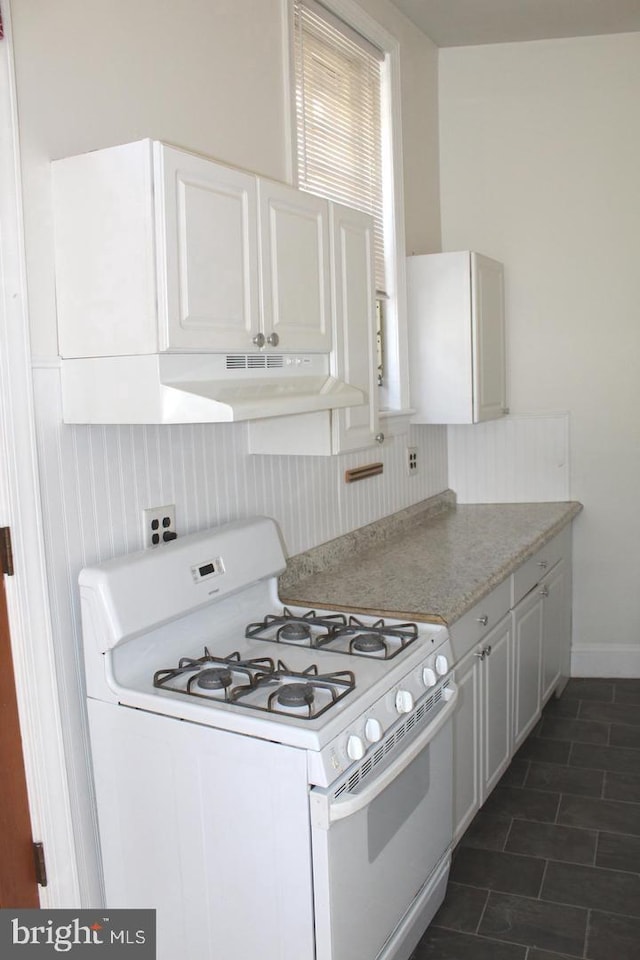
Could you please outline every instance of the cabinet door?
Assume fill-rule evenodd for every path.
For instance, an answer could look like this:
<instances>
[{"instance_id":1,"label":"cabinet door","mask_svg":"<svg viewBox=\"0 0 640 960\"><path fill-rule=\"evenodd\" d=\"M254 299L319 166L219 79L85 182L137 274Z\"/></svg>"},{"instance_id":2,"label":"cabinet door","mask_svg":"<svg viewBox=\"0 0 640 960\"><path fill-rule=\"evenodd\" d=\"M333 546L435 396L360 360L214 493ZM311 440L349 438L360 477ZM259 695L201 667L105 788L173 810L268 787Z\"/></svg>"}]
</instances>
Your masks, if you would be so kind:
<instances>
[{"instance_id":1,"label":"cabinet door","mask_svg":"<svg viewBox=\"0 0 640 960\"><path fill-rule=\"evenodd\" d=\"M155 147L160 350L244 351L255 350L251 339L259 330L257 204L256 177L157 143Z\"/></svg>"},{"instance_id":2,"label":"cabinet door","mask_svg":"<svg viewBox=\"0 0 640 960\"><path fill-rule=\"evenodd\" d=\"M376 372L375 286L373 252L373 220L369 215L333 203L330 207L333 317L334 321L331 372L340 379L364 391L367 403L332 412L333 452L339 453L372 445L378 430L378 390Z\"/></svg>"},{"instance_id":3,"label":"cabinet door","mask_svg":"<svg viewBox=\"0 0 640 960\"><path fill-rule=\"evenodd\" d=\"M537 587L515 607L513 627L514 661L514 748L519 747L535 723L540 711L540 676L542 645L543 607L543 599Z\"/></svg>"},{"instance_id":4,"label":"cabinet door","mask_svg":"<svg viewBox=\"0 0 640 960\"><path fill-rule=\"evenodd\" d=\"M472 252L471 257L472 296L472 317L474 352L473 365L473 421L477 422L502 416L506 406L505 373L505 336L503 268L501 263Z\"/></svg>"},{"instance_id":5,"label":"cabinet door","mask_svg":"<svg viewBox=\"0 0 640 960\"><path fill-rule=\"evenodd\" d=\"M483 715L482 732L482 760L483 764L482 777L483 784L482 803L496 784L510 762L512 747L511 681L512 674L511 659L512 645L511 618L508 614L483 640L479 648L486 654L481 662Z\"/></svg>"},{"instance_id":6,"label":"cabinet door","mask_svg":"<svg viewBox=\"0 0 640 960\"><path fill-rule=\"evenodd\" d=\"M540 585L543 595L543 638L541 698L543 703L547 700L565 668L567 652L570 647L570 630L571 620L570 615L567 564L565 560L561 560L543 580Z\"/></svg>"},{"instance_id":7,"label":"cabinet door","mask_svg":"<svg viewBox=\"0 0 640 960\"><path fill-rule=\"evenodd\" d=\"M459 840L479 808L480 804L479 750L480 744L480 688L479 673L480 661L474 650L455 669L455 681L459 688L458 703L453 719L454 775L453 784L454 843Z\"/></svg>"},{"instance_id":8,"label":"cabinet door","mask_svg":"<svg viewBox=\"0 0 640 960\"><path fill-rule=\"evenodd\" d=\"M259 180L259 196L263 317L263 331L267 339L274 334L278 336L277 351L282 352L329 352L331 344L329 245L328 204L323 199L275 182Z\"/></svg>"}]
</instances>

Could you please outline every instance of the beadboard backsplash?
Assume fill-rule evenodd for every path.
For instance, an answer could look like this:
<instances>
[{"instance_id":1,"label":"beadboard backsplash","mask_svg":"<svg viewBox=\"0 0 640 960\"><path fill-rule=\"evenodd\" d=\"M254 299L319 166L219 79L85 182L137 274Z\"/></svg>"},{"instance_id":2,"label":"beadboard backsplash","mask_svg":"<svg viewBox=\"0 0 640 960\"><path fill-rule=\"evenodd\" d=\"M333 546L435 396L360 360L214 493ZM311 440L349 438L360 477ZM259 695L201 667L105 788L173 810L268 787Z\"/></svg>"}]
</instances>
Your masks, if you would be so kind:
<instances>
[{"instance_id":1,"label":"beadboard backsplash","mask_svg":"<svg viewBox=\"0 0 640 960\"><path fill-rule=\"evenodd\" d=\"M447 488L446 429L439 427L412 427L410 436L391 437L381 447L336 457L294 457L248 455L246 423L161 426L82 426L62 424L58 367L42 365L33 369L49 555L55 566L73 579L82 566L142 548L142 509L175 503L178 535L192 532L233 519L263 513L278 520L289 556L295 554L427 498ZM345 470L374 461L383 461L384 474L352 485L344 482ZM418 447L419 468L415 476L408 476L406 445Z\"/></svg>"},{"instance_id":2,"label":"beadboard backsplash","mask_svg":"<svg viewBox=\"0 0 640 960\"><path fill-rule=\"evenodd\" d=\"M448 427L448 472L449 486L456 492L458 503L526 502L539 501L562 501L570 499L569 472L569 413L550 413L548 414L514 415L480 424Z\"/></svg>"}]
</instances>

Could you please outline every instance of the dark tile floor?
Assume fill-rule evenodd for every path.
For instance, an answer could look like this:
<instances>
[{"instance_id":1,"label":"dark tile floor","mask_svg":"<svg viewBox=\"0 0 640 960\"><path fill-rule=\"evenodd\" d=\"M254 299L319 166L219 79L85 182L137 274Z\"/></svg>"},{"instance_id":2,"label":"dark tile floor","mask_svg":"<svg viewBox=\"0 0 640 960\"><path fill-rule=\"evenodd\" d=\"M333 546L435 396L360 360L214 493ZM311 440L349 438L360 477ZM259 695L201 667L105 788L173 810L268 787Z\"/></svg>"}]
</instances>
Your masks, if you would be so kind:
<instances>
[{"instance_id":1,"label":"dark tile floor","mask_svg":"<svg viewBox=\"0 0 640 960\"><path fill-rule=\"evenodd\" d=\"M414 960L640 960L640 680L572 679L560 699L551 698L540 721L455 849L446 900L415 951Z\"/></svg>"}]
</instances>

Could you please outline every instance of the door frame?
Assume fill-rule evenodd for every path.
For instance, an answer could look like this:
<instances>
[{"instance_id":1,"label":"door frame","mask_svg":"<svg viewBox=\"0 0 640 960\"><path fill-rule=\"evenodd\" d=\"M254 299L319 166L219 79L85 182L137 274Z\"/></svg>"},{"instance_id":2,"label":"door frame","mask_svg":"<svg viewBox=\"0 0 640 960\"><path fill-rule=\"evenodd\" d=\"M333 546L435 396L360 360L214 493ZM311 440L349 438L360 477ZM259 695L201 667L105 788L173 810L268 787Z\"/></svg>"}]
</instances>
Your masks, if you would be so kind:
<instances>
[{"instance_id":1,"label":"door frame","mask_svg":"<svg viewBox=\"0 0 640 960\"><path fill-rule=\"evenodd\" d=\"M40 907L72 907L80 904L79 880L59 700L45 558L33 396L24 241L17 102L12 39L11 0L1 0L4 40L0 40L0 524L11 527L15 575L5 580L11 644L33 839L43 843L48 876L48 885L40 888Z\"/></svg>"}]
</instances>

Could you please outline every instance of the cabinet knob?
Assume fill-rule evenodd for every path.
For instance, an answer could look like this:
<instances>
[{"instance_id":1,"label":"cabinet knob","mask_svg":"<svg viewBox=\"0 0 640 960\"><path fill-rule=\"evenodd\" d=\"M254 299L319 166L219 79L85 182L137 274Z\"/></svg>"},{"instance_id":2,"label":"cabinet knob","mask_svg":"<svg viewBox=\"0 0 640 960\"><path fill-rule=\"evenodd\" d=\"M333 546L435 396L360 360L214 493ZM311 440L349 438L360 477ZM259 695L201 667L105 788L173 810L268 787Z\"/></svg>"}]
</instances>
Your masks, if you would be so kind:
<instances>
[{"instance_id":1,"label":"cabinet knob","mask_svg":"<svg viewBox=\"0 0 640 960\"><path fill-rule=\"evenodd\" d=\"M549 595L549 590L547 586L546 585L540 590L539 595L543 597L548 597Z\"/></svg>"},{"instance_id":2,"label":"cabinet knob","mask_svg":"<svg viewBox=\"0 0 640 960\"><path fill-rule=\"evenodd\" d=\"M492 646L490 645L488 645L484 650L484 652L487 657L491 655L492 650Z\"/></svg>"},{"instance_id":3,"label":"cabinet knob","mask_svg":"<svg viewBox=\"0 0 640 960\"><path fill-rule=\"evenodd\" d=\"M548 565L548 561L544 560L542 560L537 562L537 564L542 570L547 569Z\"/></svg>"},{"instance_id":4,"label":"cabinet knob","mask_svg":"<svg viewBox=\"0 0 640 960\"><path fill-rule=\"evenodd\" d=\"M484 626L488 625L488 615L484 615L477 618L477 622Z\"/></svg>"},{"instance_id":5,"label":"cabinet knob","mask_svg":"<svg viewBox=\"0 0 640 960\"><path fill-rule=\"evenodd\" d=\"M384 433L381 432L376 435L374 439L378 444L382 444L383 443L385 438Z\"/></svg>"},{"instance_id":6,"label":"cabinet knob","mask_svg":"<svg viewBox=\"0 0 640 960\"><path fill-rule=\"evenodd\" d=\"M266 341L263 333L260 332L252 338L252 343L261 349L264 347Z\"/></svg>"},{"instance_id":7,"label":"cabinet knob","mask_svg":"<svg viewBox=\"0 0 640 960\"><path fill-rule=\"evenodd\" d=\"M474 656L482 660L484 660L486 656L486 651L484 648L483 650L474 654Z\"/></svg>"},{"instance_id":8,"label":"cabinet knob","mask_svg":"<svg viewBox=\"0 0 640 960\"><path fill-rule=\"evenodd\" d=\"M274 347L279 344L279 336L276 332L272 332L266 339L266 342L270 345Z\"/></svg>"}]
</instances>

